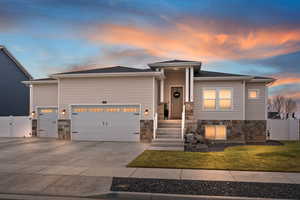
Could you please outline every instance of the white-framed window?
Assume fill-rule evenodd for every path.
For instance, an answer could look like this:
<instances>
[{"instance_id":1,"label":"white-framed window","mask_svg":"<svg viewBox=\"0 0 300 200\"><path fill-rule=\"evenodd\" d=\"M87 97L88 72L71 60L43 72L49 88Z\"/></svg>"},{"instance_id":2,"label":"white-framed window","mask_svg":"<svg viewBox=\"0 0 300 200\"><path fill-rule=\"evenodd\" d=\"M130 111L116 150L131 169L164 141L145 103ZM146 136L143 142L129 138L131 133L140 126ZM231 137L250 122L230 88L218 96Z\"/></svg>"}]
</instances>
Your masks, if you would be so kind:
<instances>
[{"instance_id":1,"label":"white-framed window","mask_svg":"<svg viewBox=\"0 0 300 200\"><path fill-rule=\"evenodd\" d=\"M205 138L211 140L226 140L226 126L224 125L206 125L205 128Z\"/></svg>"},{"instance_id":2,"label":"white-framed window","mask_svg":"<svg viewBox=\"0 0 300 200\"><path fill-rule=\"evenodd\" d=\"M217 92L215 89L214 89L207 89L203 90L203 105L205 109L214 110L216 109Z\"/></svg>"},{"instance_id":3,"label":"white-framed window","mask_svg":"<svg viewBox=\"0 0 300 200\"><path fill-rule=\"evenodd\" d=\"M259 89L248 89L248 98L251 99L258 99L259 97Z\"/></svg>"},{"instance_id":4,"label":"white-framed window","mask_svg":"<svg viewBox=\"0 0 300 200\"><path fill-rule=\"evenodd\" d=\"M231 88L204 88L203 91L203 109L206 110L231 110L233 106L233 89Z\"/></svg>"}]
</instances>

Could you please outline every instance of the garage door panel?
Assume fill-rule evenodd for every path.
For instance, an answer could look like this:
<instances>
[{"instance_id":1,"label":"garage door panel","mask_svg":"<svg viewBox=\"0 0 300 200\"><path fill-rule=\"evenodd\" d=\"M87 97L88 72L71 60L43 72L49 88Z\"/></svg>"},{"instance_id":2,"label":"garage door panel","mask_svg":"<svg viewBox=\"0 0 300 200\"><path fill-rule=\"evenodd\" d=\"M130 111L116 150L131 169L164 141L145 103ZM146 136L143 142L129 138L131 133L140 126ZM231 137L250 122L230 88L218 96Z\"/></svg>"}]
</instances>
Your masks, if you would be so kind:
<instances>
[{"instance_id":1,"label":"garage door panel","mask_svg":"<svg viewBox=\"0 0 300 200\"><path fill-rule=\"evenodd\" d=\"M72 106L72 140L87 140L110 141L139 141L139 134L140 109L140 105L99 105L95 106Z\"/></svg>"}]
</instances>

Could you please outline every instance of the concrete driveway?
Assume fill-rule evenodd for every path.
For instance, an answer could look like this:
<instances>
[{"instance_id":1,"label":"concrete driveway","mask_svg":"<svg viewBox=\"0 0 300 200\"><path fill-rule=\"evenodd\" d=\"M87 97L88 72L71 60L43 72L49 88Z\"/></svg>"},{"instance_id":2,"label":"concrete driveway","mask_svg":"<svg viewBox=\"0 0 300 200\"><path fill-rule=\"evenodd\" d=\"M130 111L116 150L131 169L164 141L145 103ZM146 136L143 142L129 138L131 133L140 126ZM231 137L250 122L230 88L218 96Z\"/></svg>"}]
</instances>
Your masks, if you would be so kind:
<instances>
[{"instance_id":1,"label":"concrete driveway","mask_svg":"<svg viewBox=\"0 0 300 200\"><path fill-rule=\"evenodd\" d=\"M136 170L132 168L126 168L126 164L146 149L147 145L139 143L113 142L82 142L64 141L52 139L28 138L24 139L8 138L0 138L0 193L12 193L69 195L80 196L109 192L111 181L111 177L115 176L124 177L128 177Z\"/></svg>"}]
</instances>

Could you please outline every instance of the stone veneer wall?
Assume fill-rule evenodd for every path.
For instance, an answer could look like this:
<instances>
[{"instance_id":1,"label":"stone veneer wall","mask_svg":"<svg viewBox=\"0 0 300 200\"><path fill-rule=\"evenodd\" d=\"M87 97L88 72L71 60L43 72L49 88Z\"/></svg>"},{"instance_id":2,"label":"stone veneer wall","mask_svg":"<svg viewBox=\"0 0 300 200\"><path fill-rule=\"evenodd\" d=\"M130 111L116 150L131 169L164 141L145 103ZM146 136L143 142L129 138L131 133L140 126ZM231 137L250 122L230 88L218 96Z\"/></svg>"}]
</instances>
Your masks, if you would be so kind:
<instances>
[{"instance_id":1,"label":"stone veneer wall","mask_svg":"<svg viewBox=\"0 0 300 200\"><path fill-rule=\"evenodd\" d=\"M32 136L37 136L37 119L32 119Z\"/></svg>"},{"instance_id":2,"label":"stone veneer wall","mask_svg":"<svg viewBox=\"0 0 300 200\"><path fill-rule=\"evenodd\" d=\"M237 142L238 143L244 143L261 142L265 142L266 140L266 132L267 124L266 120L198 120L197 123L197 131L199 134L204 136L205 132L205 125L225 125L227 129L227 140L223 142L233 143Z\"/></svg>"},{"instance_id":3,"label":"stone veneer wall","mask_svg":"<svg viewBox=\"0 0 300 200\"><path fill-rule=\"evenodd\" d=\"M71 120L67 119L59 119L58 122L58 139L65 140L71 140Z\"/></svg>"},{"instance_id":4,"label":"stone veneer wall","mask_svg":"<svg viewBox=\"0 0 300 200\"><path fill-rule=\"evenodd\" d=\"M159 103L158 106L157 110L158 108L158 118L159 120L163 120L164 118L164 107L165 103Z\"/></svg>"},{"instance_id":5,"label":"stone veneer wall","mask_svg":"<svg viewBox=\"0 0 300 200\"><path fill-rule=\"evenodd\" d=\"M196 132L197 128L197 122L194 118L194 113L193 109L194 107L194 103L192 102L185 102L185 133L194 132Z\"/></svg>"},{"instance_id":6,"label":"stone veneer wall","mask_svg":"<svg viewBox=\"0 0 300 200\"><path fill-rule=\"evenodd\" d=\"M140 120L140 142L148 143L152 142L153 136L153 122L154 124L153 120Z\"/></svg>"}]
</instances>

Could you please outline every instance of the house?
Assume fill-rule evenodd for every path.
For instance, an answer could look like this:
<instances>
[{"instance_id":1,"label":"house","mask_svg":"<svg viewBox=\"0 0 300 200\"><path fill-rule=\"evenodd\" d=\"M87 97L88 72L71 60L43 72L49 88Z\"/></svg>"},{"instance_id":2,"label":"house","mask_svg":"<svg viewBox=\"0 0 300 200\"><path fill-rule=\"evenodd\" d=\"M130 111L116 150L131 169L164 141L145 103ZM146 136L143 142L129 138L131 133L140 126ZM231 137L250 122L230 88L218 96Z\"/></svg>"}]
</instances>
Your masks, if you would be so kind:
<instances>
[{"instance_id":1,"label":"house","mask_svg":"<svg viewBox=\"0 0 300 200\"><path fill-rule=\"evenodd\" d=\"M268 86L274 79L266 77L261 77L206 71L202 69L201 61L171 60L162 62L151 63L147 69L141 69L118 66L114 67L65 72L51 75L48 79L39 79L23 82L31 86L31 110L34 127L37 126L37 135L41 137L51 137L78 140L116 141L182 141L185 133L192 131L197 132L210 140L225 142L260 142L266 140L266 130Z\"/></svg>"},{"instance_id":2,"label":"house","mask_svg":"<svg viewBox=\"0 0 300 200\"><path fill-rule=\"evenodd\" d=\"M24 81L28 81L32 79L32 77L26 70L17 60L7 49L6 47L0 45L0 73L2 77L0 80L0 89L2 92L0 103L0 116L29 116L29 88L25 85L20 82Z\"/></svg>"}]
</instances>

